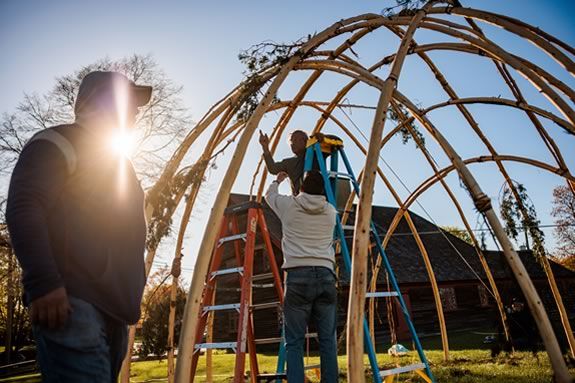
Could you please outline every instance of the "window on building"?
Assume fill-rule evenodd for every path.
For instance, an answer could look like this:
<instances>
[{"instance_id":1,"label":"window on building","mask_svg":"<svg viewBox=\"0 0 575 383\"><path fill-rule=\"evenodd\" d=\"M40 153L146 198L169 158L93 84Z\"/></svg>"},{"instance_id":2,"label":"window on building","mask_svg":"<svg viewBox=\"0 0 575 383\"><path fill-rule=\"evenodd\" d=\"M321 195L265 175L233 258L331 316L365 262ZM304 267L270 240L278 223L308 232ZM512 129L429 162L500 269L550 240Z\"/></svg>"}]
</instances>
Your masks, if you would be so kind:
<instances>
[{"instance_id":1,"label":"window on building","mask_svg":"<svg viewBox=\"0 0 575 383\"><path fill-rule=\"evenodd\" d=\"M482 307L486 307L490 306L489 297L489 293L487 289L482 285L478 285L478 289L480 302L480 306Z\"/></svg>"},{"instance_id":2,"label":"window on building","mask_svg":"<svg viewBox=\"0 0 575 383\"><path fill-rule=\"evenodd\" d=\"M457 301L454 287L443 287L439 289L439 291L441 300L444 312L454 311L457 310Z\"/></svg>"}]
</instances>

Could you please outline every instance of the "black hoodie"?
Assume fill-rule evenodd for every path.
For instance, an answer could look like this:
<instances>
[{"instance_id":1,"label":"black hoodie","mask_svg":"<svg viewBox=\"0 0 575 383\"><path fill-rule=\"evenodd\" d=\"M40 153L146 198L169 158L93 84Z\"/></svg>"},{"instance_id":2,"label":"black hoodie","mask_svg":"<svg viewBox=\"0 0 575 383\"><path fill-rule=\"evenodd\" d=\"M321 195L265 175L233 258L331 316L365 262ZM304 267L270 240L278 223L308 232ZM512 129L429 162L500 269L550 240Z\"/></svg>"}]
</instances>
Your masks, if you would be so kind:
<instances>
[{"instance_id":1,"label":"black hoodie","mask_svg":"<svg viewBox=\"0 0 575 383\"><path fill-rule=\"evenodd\" d=\"M7 205L6 217L13 247L22 268L25 299L28 303L59 287L65 287L69 295L88 301L112 317L126 324L133 324L139 319L141 299L145 283L144 258L146 227L144 212L144 194L129 160L114 155L96 139L95 133L76 123L46 129L35 135L24 148L12 174Z\"/></svg>"}]
</instances>

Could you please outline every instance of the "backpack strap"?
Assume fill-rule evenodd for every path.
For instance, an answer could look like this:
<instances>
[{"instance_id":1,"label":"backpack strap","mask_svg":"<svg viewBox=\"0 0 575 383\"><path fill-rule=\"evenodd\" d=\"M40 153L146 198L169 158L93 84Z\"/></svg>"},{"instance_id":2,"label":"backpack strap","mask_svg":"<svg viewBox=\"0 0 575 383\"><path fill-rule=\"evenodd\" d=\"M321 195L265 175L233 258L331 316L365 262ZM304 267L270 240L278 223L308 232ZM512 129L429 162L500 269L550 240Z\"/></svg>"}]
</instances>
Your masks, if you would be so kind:
<instances>
[{"instance_id":1,"label":"backpack strap","mask_svg":"<svg viewBox=\"0 0 575 383\"><path fill-rule=\"evenodd\" d=\"M72 174L76 171L78 159L77 158L76 152L72 144L65 136L58 132L54 129L45 129L34 135L27 143L24 147L23 150L29 145L33 142L39 140L43 140L48 141L54 144L60 151L63 155L65 159L67 165L68 173Z\"/></svg>"}]
</instances>

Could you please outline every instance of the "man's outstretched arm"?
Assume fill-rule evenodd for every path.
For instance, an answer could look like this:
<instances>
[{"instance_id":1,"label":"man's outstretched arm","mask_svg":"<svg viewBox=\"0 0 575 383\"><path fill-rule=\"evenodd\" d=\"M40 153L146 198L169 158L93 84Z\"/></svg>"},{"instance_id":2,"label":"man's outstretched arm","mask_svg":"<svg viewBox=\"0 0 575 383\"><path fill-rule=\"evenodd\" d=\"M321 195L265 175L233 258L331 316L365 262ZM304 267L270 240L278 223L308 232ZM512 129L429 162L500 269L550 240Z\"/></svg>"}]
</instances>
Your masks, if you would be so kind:
<instances>
[{"instance_id":1,"label":"man's outstretched arm","mask_svg":"<svg viewBox=\"0 0 575 383\"><path fill-rule=\"evenodd\" d=\"M283 215L287 210L291 204L291 196L280 195L278 191L279 185L289 176L284 172L280 172L277 176L275 180L271 183L266 192L265 197L266 201L270 207L276 214L281 219Z\"/></svg>"},{"instance_id":2,"label":"man's outstretched arm","mask_svg":"<svg viewBox=\"0 0 575 383\"><path fill-rule=\"evenodd\" d=\"M269 173L276 175L281 172L286 172L287 168L284 160L279 162L275 162L269 150L269 138L267 134L263 134L260 129L259 143L262 147L263 154L264 160L266 164L266 167Z\"/></svg>"}]
</instances>

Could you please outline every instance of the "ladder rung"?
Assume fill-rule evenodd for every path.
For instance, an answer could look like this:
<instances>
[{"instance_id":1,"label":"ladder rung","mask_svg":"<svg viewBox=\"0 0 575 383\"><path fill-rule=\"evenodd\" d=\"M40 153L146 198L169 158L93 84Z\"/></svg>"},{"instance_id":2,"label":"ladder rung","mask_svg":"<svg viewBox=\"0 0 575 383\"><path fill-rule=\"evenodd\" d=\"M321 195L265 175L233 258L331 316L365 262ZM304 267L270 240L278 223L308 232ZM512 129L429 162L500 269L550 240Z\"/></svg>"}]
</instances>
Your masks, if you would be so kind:
<instances>
[{"instance_id":1,"label":"ladder rung","mask_svg":"<svg viewBox=\"0 0 575 383\"><path fill-rule=\"evenodd\" d=\"M276 338L264 338L255 340L256 345L257 344L266 344L279 343L281 342L283 338L279 337L274 337ZM317 333L306 333L304 338L317 338Z\"/></svg>"},{"instance_id":2,"label":"ladder rung","mask_svg":"<svg viewBox=\"0 0 575 383\"><path fill-rule=\"evenodd\" d=\"M241 288L230 288L222 287L218 286L217 289L218 292L241 292Z\"/></svg>"},{"instance_id":3,"label":"ladder rung","mask_svg":"<svg viewBox=\"0 0 575 383\"><path fill-rule=\"evenodd\" d=\"M237 347L237 342L221 342L219 343L200 343L195 345L195 349L197 350L202 349L236 349Z\"/></svg>"},{"instance_id":4,"label":"ladder rung","mask_svg":"<svg viewBox=\"0 0 575 383\"><path fill-rule=\"evenodd\" d=\"M424 363L418 363L416 364L399 367L392 369L380 371L380 376L383 377L387 376L394 375L411 371L425 369L426 367Z\"/></svg>"},{"instance_id":5,"label":"ladder rung","mask_svg":"<svg viewBox=\"0 0 575 383\"><path fill-rule=\"evenodd\" d=\"M267 338L257 339L254 341L256 345L259 344L268 344L279 343L283 340L282 339L281 337L277 337L275 338Z\"/></svg>"},{"instance_id":6,"label":"ladder rung","mask_svg":"<svg viewBox=\"0 0 575 383\"><path fill-rule=\"evenodd\" d=\"M337 176L340 177L345 177L351 179L352 177L353 176L347 173L337 172L333 171L329 171L329 177L332 178Z\"/></svg>"},{"instance_id":7,"label":"ladder rung","mask_svg":"<svg viewBox=\"0 0 575 383\"><path fill-rule=\"evenodd\" d=\"M320 364L316 364L314 365L310 365L304 366L304 370L316 369L321 367L321 365Z\"/></svg>"},{"instance_id":8,"label":"ladder rung","mask_svg":"<svg viewBox=\"0 0 575 383\"><path fill-rule=\"evenodd\" d=\"M244 269L243 267L237 267L235 268L223 269L215 271L211 273L211 278L215 278L214 277L228 274L239 273L239 274L243 273Z\"/></svg>"},{"instance_id":9,"label":"ladder rung","mask_svg":"<svg viewBox=\"0 0 575 383\"><path fill-rule=\"evenodd\" d=\"M246 212L251 208L261 208L261 204L255 201L248 201L237 205L229 206L225 209L224 214L227 215L236 215L242 214Z\"/></svg>"},{"instance_id":10,"label":"ladder rung","mask_svg":"<svg viewBox=\"0 0 575 383\"><path fill-rule=\"evenodd\" d=\"M274 287L274 284L272 283L268 283L270 284L252 284L252 288L270 288Z\"/></svg>"},{"instance_id":11,"label":"ladder rung","mask_svg":"<svg viewBox=\"0 0 575 383\"><path fill-rule=\"evenodd\" d=\"M279 306L280 304L279 300L274 302L262 303L258 304L254 304L251 306L253 310L254 309L258 310L261 309L266 309L275 308Z\"/></svg>"},{"instance_id":12,"label":"ladder rung","mask_svg":"<svg viewBox=\"0 0 575 383\"><path fill-rule=\"evenodd\" d=\"M242 304L239 303L235 304L231 304L215 305L207 306L203 307L203 312L213 311L230 310L240 310L240 305Z\"/></svg>"},{"instance_id":13,"label":"ladder rung","mask_svg":"<svg viewBox=\"0 0 575 383\"><path fill-rule=\"evenodd\" d=\"M387 297L399 296L399 294L397 292L393 291L389 292L367 292L366 294L366 298Z\"/></svg>"},{"instance_id":14,"label":"ladder rung","mask_svg":"<svg viewBox=\"0 0 575 383\"><path fill-rule=\"evenodd\" d=\"M264 273L266 274L261 274L255 275L252 277L252 281L257 281L265 279L273 278L273 273Z\"/></svg>"},{"instance_id":15,"label":"ladder rung","mask_svg":"<svg viewBox=\"0 0 575 383\"><path fill-rule=\"evenodd\" d=\"M307 333L305 334L305 338L317 338L318 336L319 335L315 332L316 333Z\"/></svg>"},{"instance_id":16,"label":"ladder rung","mask_svg":"<svg viewBox=\"0 0 575 383\"><path fill-rule=\"evenodd\" d=\"M342 228L345 232L345 230L349 230L353 231L355 228L355 226L353 225L342 225ZM372 233L375 231L371 228L370 227L370 232Z\"/></svg>"},{"instance_id":17,"label":"ladder rung","mask_svg":"<svg viewBox=\"0 0 575 383\"><path fill-rule=\"evenodd\" d=\"M240 233L242 234L237 234L220 238L218 241L218 246L220 246L224 243L237 240L246 240L244 239L248 236L247 235L246 233Z\"/></svg>"}]
</instances>

